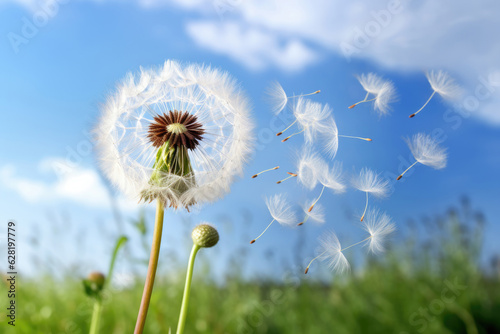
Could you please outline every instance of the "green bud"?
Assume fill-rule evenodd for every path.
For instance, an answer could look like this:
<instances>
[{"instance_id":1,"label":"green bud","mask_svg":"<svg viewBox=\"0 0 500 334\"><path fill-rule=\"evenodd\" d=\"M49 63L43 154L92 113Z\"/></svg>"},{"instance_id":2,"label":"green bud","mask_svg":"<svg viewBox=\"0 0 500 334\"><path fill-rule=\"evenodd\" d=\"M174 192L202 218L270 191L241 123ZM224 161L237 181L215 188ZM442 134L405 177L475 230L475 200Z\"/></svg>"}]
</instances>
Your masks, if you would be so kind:
<instances>
[{"instance_id":1,"label":"green bud","mask_svg":"<svg viewBox=\"0 0 500 334\"><path fill-rule=\"evenodd\" d=\"M219 239L219 235L216 229L211 224L204 223L195 227L192 232L192 239L194 243L200 247L209 248L214 246L218 243Z\"/></svg>"},{"instance_id":2,"label":"green bud","mask_svg":"<svg viewBox=\"0 0 500 334\"><path fill-rule=\"evenodd\" d=\"M87 278L83 280L84 289L86 294L91 297L95 297L99 296L104 287L105 281L105 277L102 273L98 272L93 272L89 274Z\"/></svg>"}]
</instances>

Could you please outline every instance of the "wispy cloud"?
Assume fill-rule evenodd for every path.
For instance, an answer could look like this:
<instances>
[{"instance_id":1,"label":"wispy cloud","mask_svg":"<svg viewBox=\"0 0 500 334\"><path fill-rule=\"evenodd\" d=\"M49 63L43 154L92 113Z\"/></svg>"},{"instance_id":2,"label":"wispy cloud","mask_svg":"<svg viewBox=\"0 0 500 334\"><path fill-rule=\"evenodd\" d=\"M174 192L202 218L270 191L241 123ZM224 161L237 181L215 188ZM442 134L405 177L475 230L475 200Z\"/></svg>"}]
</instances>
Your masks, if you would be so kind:
<instances>
[{"instance_id":1,"label":"wispy cloud","mask_svg":"<svg viewBox=\"0 0 500 334\"><path fill-rule=\"evenodd\" d=\"M199 45L208 49L216 53L227 55L234 60L242 63L250 68L260 70L272 66L278 67L285 71L295 71L300 70L308 66L318 58L315 51L306 46L299 39L290 39L286 41L282 41L275 34L271 34L256 28L246 28L233 21L227 22L199 21L194 21L187 24L187 32L192 39Z\"/></svg>"},{"instance_id":2,"label":"wispy cloud","mask_svg":"<svg viewBox=\"0 0 500 334\"><path fill-rule=\"evenodd\" d=\"M59 158L47 158L38 164L37 173L30 172L27 176L19 169L12 165L7 165L0 167L0 177L1 187L12 191L29 203L52 203L56 202L73 203L85 207L92 208L105 209L110 208L110 199L109 194L98 173L94 169L79 167L68 167L64 160ZM132 202L120 197L118 203L121 209L128 211L137 205L130 205ZM33 177L34 174L39 174L38 178Z\"/></svg>"}]
</instances>

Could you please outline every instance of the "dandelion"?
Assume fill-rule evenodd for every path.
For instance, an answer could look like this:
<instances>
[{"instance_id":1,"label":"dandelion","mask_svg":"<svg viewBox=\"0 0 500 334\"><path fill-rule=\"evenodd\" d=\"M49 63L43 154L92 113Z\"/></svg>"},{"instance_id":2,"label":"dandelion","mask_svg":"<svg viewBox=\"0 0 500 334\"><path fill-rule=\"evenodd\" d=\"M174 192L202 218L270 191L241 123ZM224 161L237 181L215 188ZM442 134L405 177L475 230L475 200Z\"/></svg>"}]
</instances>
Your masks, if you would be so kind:
<instances>
[{"instance_id":1,"label":"dandelion","mask_svg":"<svg viewBox=\"0 0 500 334\"><path fill-rule=\"evenodd\" d=\"M364 240L369 242L367 244L370 252L375 253L379 253L384 251L384 247L383 245L387 236L395 231L396 227L391 218L387 214L376 209L370 209L366 215L366 219L363 224L363 228L369 233L369 237Z\"/></svg>"},{"instance_id":2,"label":"dandelion","mask_svg":"<svg viewBox=\"0 0 500 334\"><path fill-rule=\"evenodd\" d=\"M366 202L364 210L362 215L359 221L363 221L367 210L368 204L368 200L369 194L379 198L385 197L387 195L389 184L388 180L382 180L378 174L367 168L363 168L360 172L359 176L353 179L352 183L355 188L366 193Z\"/></svg>"},{"instance_id":3,"label":"dandelion","mask_svg":"<svg viewBox=\"0 0 500 334\"><path fill-rule=\"evenodd\" d=\"M210 248L216 245L219 240L219 234L215 227L207 223L202 223L194 228L191 235L192 236L193 244L188 264L185 286L176 334L180 334L184 333L185 326L187 317L187 313L194 267L195 259L198 252L201 248Z\"/></svg>"},{"instance_id":4,"label":"dandelion","mask_svg":"<svg viewBox=\"0 0 500 334\"><path fill-rule=\"evenodd\" d=\"M296 120L292 125L297 122L300 131L295 132L282 140L282 142L286 142L292 137L299 134L304 133L304 136L306 143L311 144L317 135L323 131L326 131L325 126L325 122L331 114L332 110L328 104L323 104L299 97L294 106L293 113L296 119ZM287 130L290 126L287 129L283 130L280 134Z\"/></svg>"},{"instance_id":5,"label":"dandelion","mask_svg":"<svg viewBox=\"0 0 500 334\"><path fill-rule=\"evenodd\" d=\"M325 188L329 188L331 190L336 193L343 193L346 187L343 183L342 176L342 165L336 162L331 168L325 163L318 165L318 180L323 186L320 194L316 200L312 204L309 208L307 212L311 212L324 193Z\"/></svg>"},{"instance_id":6,"label":"dandelion","mask_svg":"<svg viewBox=\"0 0 500 334\"><path fill-rule=\"evenodd\" d=\"M323 206L322 207L320 203L315 206L315 210L311 211L312 212L308 211L313 202L312 200L301 208L303 209L303 210L305 214L305 217L303 221L297 224L297 226L301 226L302 225L310 219L314 222L320 224L324 223L325 221L325 214Z\"/></svg>"},{"instance_id":7,"label":"dandelion","mask_svg":"<svg viewBox=\"0 0 500 334\"><path fill-rule=\"evenodd\" d=\"M96 129L98 150L103 171L113 184L130 196L149 202L157 199L157 213L148 273L135 333L142 333L152 290L158 259L163 221L164 207L169 206L175 209L182 207L188 209L194 205L214 201L227 193L235 176L242 174L244 164L252 152L252 125L247 101L234 80L225 72L196 64L183 66L174 61L166 61L163 67L149 70L143 69L136 75L130 73L103 107L103 114Z\"/></svg>"},{"instance_id":8,"label":"dandelion","mask_svg":"<svg viewBox=\"0 0 500 334\"><path fill-rule=\"evenodd\" d=\"M294 226L297 220L294 212L291 207L287 202L283 194L277 194L266 199L266 204L271 215L273 219L261 234L250 242L251 245L264 234L273 223L275 221L282 225L291 227Z\"/></svg>"},{"instance_id":9,"label":"dandelion","mask_svg":"<svg viewBox=\"0 0 500 334\"><path fill-rule=\"evenodd\" d=\"M279 82L275 81L269 87L267 91L268 96L271 104L273 106L272 110L276 115L280 113L286 106L290 98L291 99L307 96L314 95L320 93L320 90L307 94L303 94L291 96L287 96L286 92L284 90Z\"/></svg>"},{"instance_id":10,"label":"dandelion","mask_svg":"<svg viewBox=\"0 0 500 334\"><path fill-rule=\"evenodd\" d=\"M343 249L336 235L333 231L329 231L323 234L320 238L320 254L311 260L305 270L305 274L307 274L312 263L317 259L328 261L330 269L342 273L349 270L349 263L344 254L344 251L361 244L367 245L370 252L377 253L384 251L383 245L387 236L395 231L395 226L390 217L384 213L382 213L375 209L368 211L366 220L363 224L363 228L369 233L369 236L362 240L344 248Z\"/></svg>"},{"instance_id":11,"label":"dandelion","mask_svg":"<svg viewBox=\"0 0 500 334\"><path fill-rule=\"evenodd\" d=\"M453 78L450 77L449 74L441 70L437 71L430 71L425 74L431 87L433 91L429 98L421 108L417 111L408 117L412 118L417 115L420 111L424 109L428 103L429 103L436 93L440 95L443 99L448 100L454 100L460 97L462 93L461 87L456 84Z\"/></svg>"},{"instance_id":12,"label":"dandelion","mask_svg":"<svg viewBox=\"0 0 500 334\"><path fill-rule=\"evenodd\" d=\"M355 139L371 142L373 140L370 138L360 137L356 136L344 135L339 134L338 128L335 120L332 116L327 119L324 123L324 127L322 129L321 134L324 140L325 144L324 149L329 156L333 159L336 155L338 150L339 142L339 137Z\"/></svg>"},{"instance_id":13,"label":"dandelion","mask_svg":"<svg viewBox=\"0 0 500 334\"><path fill-rule=\"evenodd\" d=\"M380 116L388 114L390 110L389 104L395 101L396 97L396 91L393 83L388 80L384 80L373 73L368 73L367 75L363 74L357 78L363 88L367 92L364 99L350 106L349 110L362 103L374 102L374 109L379 112ZM375 97L368 99L371 94Z\"/></svg>"},{"instance_id":14,"label":"dandelion","mask_svg":"<svg viewBox=\"0 0 500 334\"><path fill-rule=\"evenodd\" d=\"M269 171L275 170L279 169L279 166L278 166L268 169L262 171L258 173L253 175L252 178L255 178L259 176L259 175Z\"/></svg>"},{"instance_id":15,"label":"dandelion","mask_svg":"<svg viewBox=\"0 0 500 334\"><path fill-rule=\"evenodd\" d=\"M320 259L324 261L328 261L328 265L331 270L340 272L341 273L349 271L350 267L349 263L343 252L346 249L342 249L340 242L334 231L328 231L319 238L320 248L320 254L311 260L305 270L305 274L307 274L311 265L316 259Z\"/></svg>"},{"instance_id":16,"label":"dandelion","mask_svg":"<svg viewBox=\"0 0 500 334\"><path fill-rule=\"evenodd\" d=\"M437 142L430 136L422 133L418 133L410 139L409 138L405 139L416 161L401 174L396 180L400 180L406 172L418 163L432 167L436 169L443 169L446 165L447 160L447 156L446 149L439 146Z\"/></svg>"}]
</instances>

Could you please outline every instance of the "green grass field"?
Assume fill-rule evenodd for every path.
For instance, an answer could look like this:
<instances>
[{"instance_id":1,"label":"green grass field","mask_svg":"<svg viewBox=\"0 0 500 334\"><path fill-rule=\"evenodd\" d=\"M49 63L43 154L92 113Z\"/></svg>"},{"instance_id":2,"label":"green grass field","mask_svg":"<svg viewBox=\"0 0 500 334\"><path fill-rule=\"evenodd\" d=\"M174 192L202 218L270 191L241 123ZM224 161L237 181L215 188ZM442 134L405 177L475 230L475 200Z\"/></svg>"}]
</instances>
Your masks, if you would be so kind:
<instances>
[{"instance_id":1,"label":"green grass field","mask_svg":"<svg viewBox=\"0 0 500 334\"><path fill-rule=\"evenodd\" d=\"M289 333L293 334L356 333L500 333L500 273L498 265L479 264L484 222L480 215L454 210L425 224L426 237L414 237L415 233L407 232L408 236L394 244L385 256L368 260L366 265L345 276L333 276L329 282L309 280L286 279L282 281L250 281L241 279L238 272L230 273L226 284L222 285L207 281L194 280L186 333ZM1 333L88 333L93 301L84 294L81 281L71 277L58 281L46 277L38 280L22 281L19 286L17 323L15 329L5 326L5 319L0 328ZM146 333L168 333L170 327L175 331L182 296L184 272L179 272L179 279L159 277L155 287L146 327ZM134 285L123 291L106 290L100 333L132 333L142 290L143 279L138 277ZM2 308L2 318L6 319ZM301 273L292 277L301 277Z\"/></svg>"}]
</instances>

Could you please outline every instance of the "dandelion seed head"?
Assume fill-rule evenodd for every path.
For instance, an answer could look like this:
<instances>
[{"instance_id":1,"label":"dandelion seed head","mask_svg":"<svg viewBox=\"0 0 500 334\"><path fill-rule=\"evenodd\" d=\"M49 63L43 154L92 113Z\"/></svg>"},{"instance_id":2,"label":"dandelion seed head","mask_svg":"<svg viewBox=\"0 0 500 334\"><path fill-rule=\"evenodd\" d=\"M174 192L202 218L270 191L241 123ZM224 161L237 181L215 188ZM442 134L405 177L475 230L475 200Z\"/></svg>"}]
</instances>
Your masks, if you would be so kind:
<instances>
[{"instance_id":1,"label":"dandelion seed head","mask_svg":"<svg viewBox=\"0 0 500 334\"><path fill-rule=\"evenodd\" d=\"M320 259L327 262L330 269L336 272L342 273L346 272L350 270L350 266L348 261L342 252L342 248L340 242L337 237L334 231L328 231L320 236L319 241L320 245L319 249L320 255L321 253Z\"/></svg>"},{"instance_id":2,"label":"dandelion seed head","mask_svg":"<svg viewBox=\"0 0 500 334\"><path fill-rule=\"evenodd\" d=\"M277 194L270 197L266 197L265 201L269 211L271 215L278 223L282 225L291 227L295 227L297 223L295 212L288 202L287 202L285 194Z\"/></svg>"},{"instance_id":3,"label":"dandelion seed head","mask_svg":"<svg viewBox=\"0 0 500 334\"><path fill-rule=\"evenodd\" d=\"M429 135L423 133L419 133L410 138L405 139L414 157L419 163L432 167L436 169L441 169L446 167L447 160L447 156L446 149L439 146L437 142Z\"/></svg>"},{"instance_id":4,"label":"dandelion seed head","mask_svg":"<svg viewBox=\"0 0 500 334\"><path fill-rule=\"evenodd\" d=\"M387 236L395 231L395 225L392 220L387 214L376 209L370 209L366 214L365 218L363 222L363 228L370 234L370 238L367 242L367 245L371 253L379 253L384 251L384 243L386 240Z\"/></svg>"},{"instance_id":5,"label":"dandelion seed head","mask_svg":"<svg viewBox=\"0 0 500 334\"><path fill-rule=\"evenodd\" d=\"M454 100L458 98L462 95L462 88L455 83L454 79L449 76L449 74L441 70L437 71L430 70L432 71L427 72L426 76L433 90L446 100Z\"/></svg>"},{"instance_id":6,"label":"dandelion seed head","mask_svg":"<svg viewBox=\"0 0 500 334\"><path fill-rule=\"evenodd\" d=\"M380 77L373 73L369 73L367 74L362 74L359 76L357 78L359 82L362 86L364 90L368 93L375 95L377 95L383 86L386 81L385 81Z\"/></svg>"},{"instance_id":7,"label":"dandelion seed head","mask_svg":"<svg viewBox=\"0 0 500 334\"><path fill-rule=\"evenodd\" d=\"M324 122L324 126L321 132L321 136L324 143L324 150L332 160L337 154L339 144L338 137L338 129L335 121L333 115Z\"/></svg>"},{"instance_id":8,"label":"dandelion seed head","mask_svg":"<svg viewBox=\"0 0 500 334\"><path fill-rule=\"evenodd\" d=\"M389 180L381 180L380 175L368 168L362 168L358 176L357 176L352 179L352 183L355 188L361 191L369 193L377 197L381 198L387 196L389 189Z\"/></svg>"},{"instance_id":9,"label":"dandelion seed head","mask_svg":"<svg viewBox=\"0 0 500 334\"><path fill-rule=\"evenodd\" d=\"M102 115L96 128L96 146L103 172L115 186L131 197L147 200L157 199L173 207L188 207L196 203L212 202L227 193L235 177L242 174L243 167L253 150L253 125L247 100L232 77L222 71L206 66L194 64L184 66L169 59L162 67L154 69L140 69L139 73L127 75L102 108ZM157 168L161 162L163 167Z\"/></svg>"},{"instance_id":10,"label":"dandelion seed head","mask_svg":"<svg viewBox=\"0 0 500 334\"><path fill-rule=\"evenodd\" d=\"M389 80L385 80L373 73L366 74L362 74L357 77L364 90L368 93L374 95L374 109L378 112L380 116L387 115L390 111L390 104L396 100L396 90L393 83Z\"/></svg>"}]
</instances>

